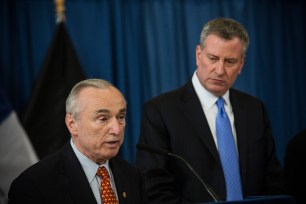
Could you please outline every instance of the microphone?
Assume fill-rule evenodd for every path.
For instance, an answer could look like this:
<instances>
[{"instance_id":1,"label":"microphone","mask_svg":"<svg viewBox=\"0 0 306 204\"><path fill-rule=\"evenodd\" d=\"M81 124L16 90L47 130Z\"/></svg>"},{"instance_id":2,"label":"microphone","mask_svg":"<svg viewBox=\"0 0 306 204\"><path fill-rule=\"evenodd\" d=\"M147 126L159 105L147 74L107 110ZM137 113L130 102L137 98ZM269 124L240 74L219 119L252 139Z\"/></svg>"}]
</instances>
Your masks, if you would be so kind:
<instances>
[{"instance_id":1,"label":"microphone","mask_svg":"<svg viewBox=\"0 0 306 204\"><path fill-rule=\"evenodd\" d=\"M204 187L207 192L208 192L215 202L222 201L219 197L212 189L209 185L204 182L204 181L193 168L184 158L178 155L172 153L166 150L154 147L149 145L143 144L138 144L136 145L137 149L146 151L151 153L158 154L164 156L169 156L178 159L184 163L191 171L194 174Z\"/></svg>"}]
</instances>

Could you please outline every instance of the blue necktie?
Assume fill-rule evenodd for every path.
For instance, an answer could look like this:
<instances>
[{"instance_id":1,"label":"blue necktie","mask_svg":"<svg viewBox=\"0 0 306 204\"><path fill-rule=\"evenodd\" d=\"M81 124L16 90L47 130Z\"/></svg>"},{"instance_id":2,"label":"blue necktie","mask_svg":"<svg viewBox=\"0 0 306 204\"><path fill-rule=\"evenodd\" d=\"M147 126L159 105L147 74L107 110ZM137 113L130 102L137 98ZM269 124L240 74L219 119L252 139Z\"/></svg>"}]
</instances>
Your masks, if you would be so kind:
<instances>
[{"instance_id":1,"label":"blue necktie","mask_svg":"<svg viewBox=\"0 0 306 204\"><path fill-rule=\"evenodd\" d=\"M238 200L243 200L242 193L240 174L238 156L233 136L230 122L224 108L224 99L220 96L217 102L218 110L216 121L216 133L218 146L218 150L221 161L224 174L226 183L227 201Z\"/></svg>"}]
</instances>

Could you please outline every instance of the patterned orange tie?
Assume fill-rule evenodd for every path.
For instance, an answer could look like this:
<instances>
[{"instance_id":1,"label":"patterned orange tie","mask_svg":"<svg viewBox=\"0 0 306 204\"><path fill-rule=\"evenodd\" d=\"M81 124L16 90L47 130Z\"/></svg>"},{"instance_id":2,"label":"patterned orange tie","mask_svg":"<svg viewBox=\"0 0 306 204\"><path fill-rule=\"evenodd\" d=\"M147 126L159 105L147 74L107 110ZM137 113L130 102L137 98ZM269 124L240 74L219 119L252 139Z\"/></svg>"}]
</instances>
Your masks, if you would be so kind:
<instances>
[{"instance_id":1,"label":"patterned orange tie","mask_svg":"<svg viewBox=\"0 0 306 204\"><path fill-rule=\"evenodd\" d=\"M101 179L101 189L102 203L105 204L118 204L118 201L114 192L112 188L111 189L110 179L109 175L105 167L99 167L97 173L97 174Z\"/></svg>"}]
</instances>

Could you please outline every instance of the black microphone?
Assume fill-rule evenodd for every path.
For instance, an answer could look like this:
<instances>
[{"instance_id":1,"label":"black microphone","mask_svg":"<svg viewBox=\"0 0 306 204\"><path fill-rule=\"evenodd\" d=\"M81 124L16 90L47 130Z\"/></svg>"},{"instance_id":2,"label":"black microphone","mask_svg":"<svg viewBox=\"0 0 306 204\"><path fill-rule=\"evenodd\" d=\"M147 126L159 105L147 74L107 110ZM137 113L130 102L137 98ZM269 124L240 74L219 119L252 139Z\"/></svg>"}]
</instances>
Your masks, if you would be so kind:
<instances>
[{"instance_id":1,"label":"black microphone","mask_svg":"<svg viewBox=\"0 0 306 204\"><path fill-rule=\"evenodd\" d=\"M202 184L207 192L208 192L215 202L222 201L219 197L212 189L209 185L204 182L204 181L193 168L184 158L178 155L172 153L166 150L154 147L149 145L143 144L138 144L136 145L137 149L146 151L151 153L158 154L164 156L168 156L173 157L182 161L192 172L198 179Z\"/></svg>"}]
</instances>

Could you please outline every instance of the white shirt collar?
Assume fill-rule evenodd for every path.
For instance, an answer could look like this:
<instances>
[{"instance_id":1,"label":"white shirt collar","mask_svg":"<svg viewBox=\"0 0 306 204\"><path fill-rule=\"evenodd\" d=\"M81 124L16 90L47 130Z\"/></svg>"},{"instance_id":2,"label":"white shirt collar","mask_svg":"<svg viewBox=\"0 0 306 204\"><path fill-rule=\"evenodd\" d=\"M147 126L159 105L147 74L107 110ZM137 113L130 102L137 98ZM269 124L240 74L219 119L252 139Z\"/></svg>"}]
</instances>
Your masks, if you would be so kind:
<instances>
[{"instance_id":1,"label":"white shirt collar","mask_svg":"<svg viewBox=\"0 0 306 204\"><path fill-rule=\"evenodd\" d=\"M71 139L70 143L71 143L72 148L81 164L82 167L85 173L87 178L90 183L95 179L96 173L99 167L100 166L94 162L87 157L78 150L74 143L72 139ZM103 165L99 165L101 166L105 166L106 170L107 168L108 172L110 172L109 161L108 159Z\"/></svg>"},{"instance_id":2,"label":"white shirt collar","mask_svg":"<svg viewBox=\"0 0 306 204\"><path fill-rule=\"evenodd\" d=\"M207 110L212 108L215 106L216 102L218 99L218 97L217 97L204 88L200 82L196 73L198 71L195 71L192 78L192 82L196 92L198 96L203 109ZM229 108L231 106L229 98L229 91L227 91L222 97L224 98L226 106L227 104Z\"/></svg>"}]
</instances>

